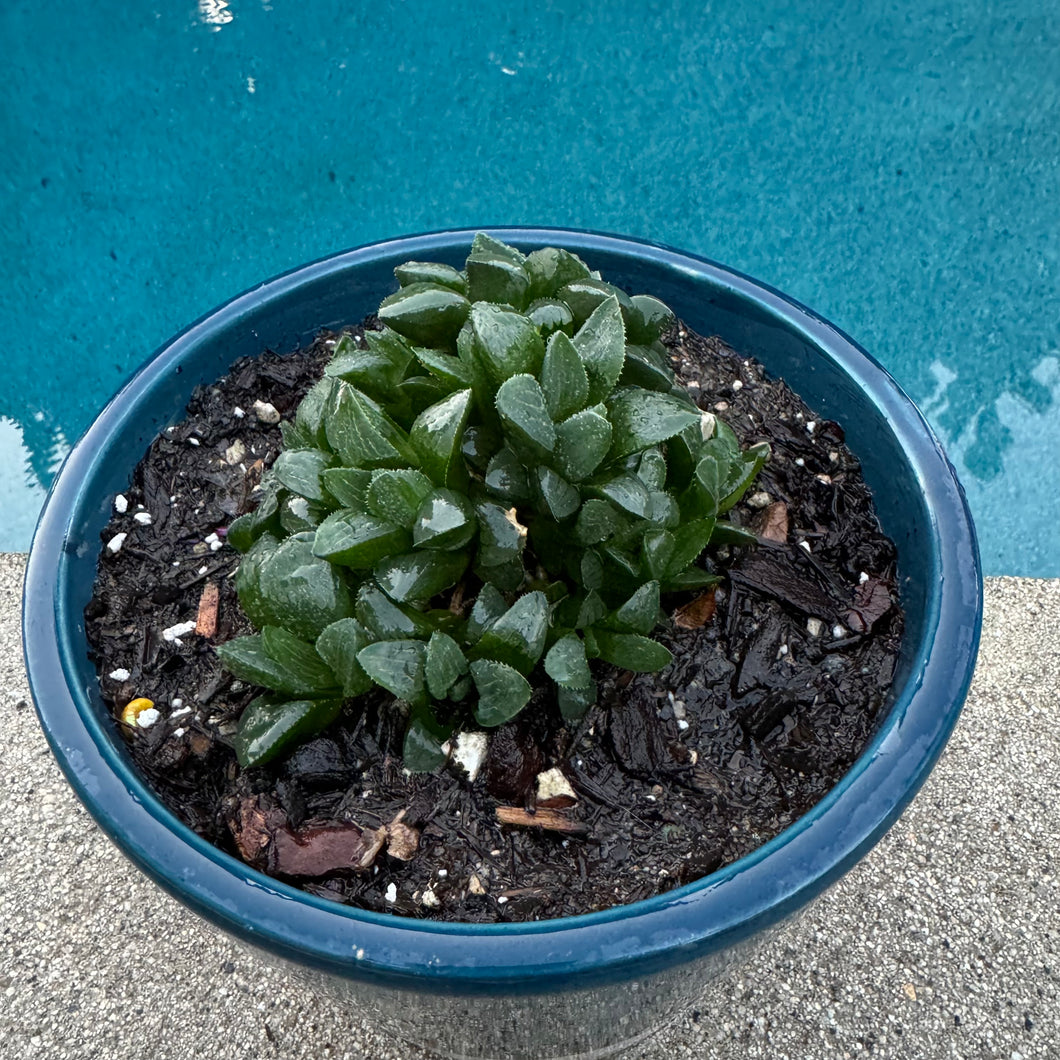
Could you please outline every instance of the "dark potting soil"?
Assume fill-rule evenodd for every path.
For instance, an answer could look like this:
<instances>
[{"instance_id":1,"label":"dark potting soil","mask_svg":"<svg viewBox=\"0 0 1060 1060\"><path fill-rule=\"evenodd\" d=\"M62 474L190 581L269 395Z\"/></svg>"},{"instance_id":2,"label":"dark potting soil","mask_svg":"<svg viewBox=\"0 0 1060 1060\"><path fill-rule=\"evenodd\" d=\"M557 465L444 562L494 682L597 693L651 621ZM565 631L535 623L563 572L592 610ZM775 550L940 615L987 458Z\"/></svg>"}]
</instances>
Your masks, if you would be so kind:
<instances>
[{"instance_id":1,"label":"dark potting soil","mask_svg":"<svg viewBox=\"0 0 1060 1060\"><path fill-rule=\"evenodd\" d=\"M642 899L699 878L762 845L814 805L843 775L871 736L892 679L903 623L895 582L895 548L880 532L869 494L839 425L819 419L782 383L720 342L676 327L667 340L677 371L703 409L723 416L744 443L769 440L773 457L731 517L760 537L757 547L724 549L716 565L725 578L714 591L664 600L673 621L655 635L673 651L674 663L657 675L600 667L601 700L572 732L543 691L515 722L491 732L485 763L472 783L456 764L427 775L405 773L400 758L403 723L382 691L350 703L340 721L282 762L241 772L229 745L241 711L259 691L234 680L219 664L213 646L250 629L231 583L240 556L224 542L224 527L256 503L255 486L280 450L278 416L289 417L326 362L333 336L322 336L307 350L237 362L225 378L194 393L184 421L163 431L139 465L104 534L94 597L86 609L86 627L104 696L117 718L134 697L152 699L158 716L149 726L119 724L135 762L166 805L191 828L221 848L318 895L381 912L475 922L539 919L583 913ZM537 775L551 770L552 786L538 794Z\"/></svg>"}]
</instances>

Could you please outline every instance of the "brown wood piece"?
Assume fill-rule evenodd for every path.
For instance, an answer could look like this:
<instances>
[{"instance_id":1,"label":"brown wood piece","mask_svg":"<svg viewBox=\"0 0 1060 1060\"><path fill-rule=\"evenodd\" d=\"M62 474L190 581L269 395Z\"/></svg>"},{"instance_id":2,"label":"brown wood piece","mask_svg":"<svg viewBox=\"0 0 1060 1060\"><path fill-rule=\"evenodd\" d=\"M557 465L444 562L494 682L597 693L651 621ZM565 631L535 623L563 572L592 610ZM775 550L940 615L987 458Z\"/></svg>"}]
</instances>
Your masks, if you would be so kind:
<instances>
[{"instance_id":1,"label":"brown wood piece","mask_svg":"<svg viewBox=\"0 0 1060 1060\"><path fill-rule=\"evenodd\" d=\"M710 589L697 597L693 600L675 610L673 617L674 624L680 628L687 629L701 628L714 617L716 609L714 589Z\"/></svg>"},{"instance_id":2,"label":"brown wood piece","mask_svg":"<svg viewBox=\"0 0 1060 1060\"><path fill-rule=\"evenodd\" d=\"M539 807L533 814L520 807L508 806L497 806L496 811L497 820L503 824L522 827L531 827L573 835L588 835L588 826L582 822L574 821L559 811Z\"/></svg>"},{"instance_id":3,"label":"brown wood piece","mask_svg":"<svg viewBox=\"0 0 1060 1060\"><path fill-rule=\"evenodd\" d=\"M199 635L210 639L216 634L218 621L219 595L219 588L216 582L207 582L204 586L199 602L195 632Z\"/></svg>"}]
</instances>

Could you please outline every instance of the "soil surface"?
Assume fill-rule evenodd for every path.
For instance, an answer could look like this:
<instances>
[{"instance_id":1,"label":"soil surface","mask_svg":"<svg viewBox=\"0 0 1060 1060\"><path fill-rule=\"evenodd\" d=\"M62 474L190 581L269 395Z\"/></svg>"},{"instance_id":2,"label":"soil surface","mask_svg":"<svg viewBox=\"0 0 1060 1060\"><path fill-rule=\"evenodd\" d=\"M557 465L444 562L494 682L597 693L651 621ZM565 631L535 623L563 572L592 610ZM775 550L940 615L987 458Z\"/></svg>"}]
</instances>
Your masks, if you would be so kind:
<instances>
[{"instance_id":1,"label":"soil surface","mask_svg":"<svg viewBox=\"0 0 1060 1060\"><path fill-rule=\"evenodd\" d=\"M86 609L87 630L105 699L118 719L130 700L145 696L157 712L133 726L117 723L139 768L174 814L212 843L308 890L339 902L415 917L480 922L540 919L589 912L649 897L699 878L753 850L805 813L841 778L871 736L890 685L903 627L895 586L895 548L881 533L856 458L844 447L842 427L815 416L790 389L721 343L677 326L667 338L676 370L702 408L725 417L745 445L766 439L774 454L731 518L759 535L757 547L725 549L715 563L724 580L714 591L664 600L673 622L655 634L675 655L666 671L644 675L600 667L601 700L572 732L544 693L514 722L491 732L485 762L472 783L455 763L430 775L409 775L399 760L404 724L383 692L350 703L338 723L283 762L241 772L229 744L241 711L259 691L232 679L218 663L213 646L250 629L231 583L240 556L223 541L226 525L256 504L255 487L280 450L279 416L288 417L326 364L334 335L323 335L307 350L237 362L216 385L196 391L184 421L163 431L139 465L104 532L94 598ZM538 776L551 770L551 786L538 791Z\"/></svg>"}]
</instances>

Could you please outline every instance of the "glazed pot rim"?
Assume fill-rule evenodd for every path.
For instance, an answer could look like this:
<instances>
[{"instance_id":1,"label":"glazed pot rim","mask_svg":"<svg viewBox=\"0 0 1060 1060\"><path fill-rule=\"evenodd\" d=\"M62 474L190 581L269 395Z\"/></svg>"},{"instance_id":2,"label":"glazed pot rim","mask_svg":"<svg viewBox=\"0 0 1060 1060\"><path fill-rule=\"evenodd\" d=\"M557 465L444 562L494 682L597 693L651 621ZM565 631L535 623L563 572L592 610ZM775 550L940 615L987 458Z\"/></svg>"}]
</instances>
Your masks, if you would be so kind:
<instances>
[{"instance_id":1,"label":"glazed pot rim","mask_svg":"<svg viewBox=\"0 0 1060 1060\"><path fill-rule=\"evenodd\" d=\"M810 310L766 285L701 257L650 242L582 230L531 227L481 229L520 247L561 245L580 253L622 255L688 277L750 304L832 360L869 398L899 439L928 506L931 584L926 587L924 631L909 676L868 748L823 800L764 846L702 879L655 897L596 913L529 923L475 925L419 921L337 905L260 874L197 836L165 809L117 745L113 725L100 707L98 689L77 686L70 660L85 649L83 621L65 595L65 578L81 548L71 551L75 512L93 501L84 488L99 447L151 388L179 367L189 351L306 285L391 257L424 260L469 243L478 229L447 230L372 243L293 269L232 299L192 324L153 355L108 404L68 456L44 506L28 561L23 598L23 641L30 686L44 730L64 772L95 819L128 856L166 890L222 928L296 962L351 978L365 977L420 989L542 990L638 975L725 948L792 913L836 880L875 844L911 800L937 759L955 723L972 677L981 624L982 581L974 529L962 490L931 428L888 373L849 337Z\"/></svg>"}]
</instances>

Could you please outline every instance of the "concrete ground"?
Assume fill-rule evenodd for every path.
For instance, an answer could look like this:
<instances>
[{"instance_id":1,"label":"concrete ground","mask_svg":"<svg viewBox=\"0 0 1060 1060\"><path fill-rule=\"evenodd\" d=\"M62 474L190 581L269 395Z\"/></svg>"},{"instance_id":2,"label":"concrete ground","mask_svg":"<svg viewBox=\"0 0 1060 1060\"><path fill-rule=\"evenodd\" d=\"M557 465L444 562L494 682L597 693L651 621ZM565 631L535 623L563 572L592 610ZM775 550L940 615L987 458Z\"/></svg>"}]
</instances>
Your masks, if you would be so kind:
<instances>
[{"instance_id":1,"label":"concrete ground","mask_svg":"<svg viewBox=\"0 0 1060 1060\"><path fill-rule=\"evenodd\" d=\"M980 664L962 721L934 774L909 810L873 852L729 983L731 1002L725 1011L692 1013L631 1054L649 1060L679 1057L772 1060L867 1056L916 1060L1043 1060L1060 1056L1060 581L989 579ZM350 1011L199 926L195 917L151 885L105 839L70 793L39 731L26 683L18 637L23 556L0 554L0 1056L21 1057L198 1060L202 1057L420 1060L414 1049L379 1036Z\"/></svg>"}]
</instances>

